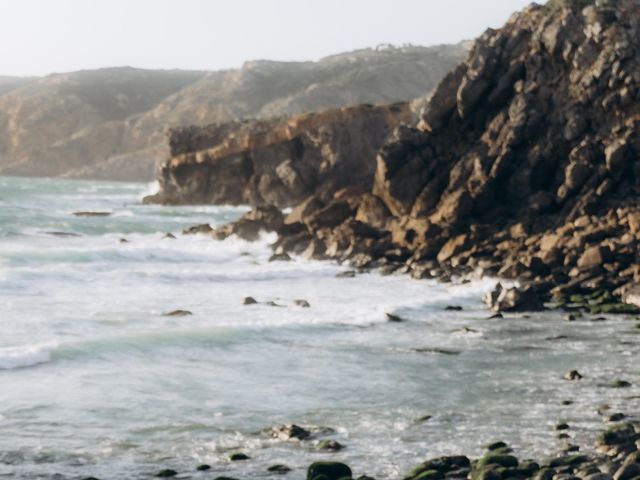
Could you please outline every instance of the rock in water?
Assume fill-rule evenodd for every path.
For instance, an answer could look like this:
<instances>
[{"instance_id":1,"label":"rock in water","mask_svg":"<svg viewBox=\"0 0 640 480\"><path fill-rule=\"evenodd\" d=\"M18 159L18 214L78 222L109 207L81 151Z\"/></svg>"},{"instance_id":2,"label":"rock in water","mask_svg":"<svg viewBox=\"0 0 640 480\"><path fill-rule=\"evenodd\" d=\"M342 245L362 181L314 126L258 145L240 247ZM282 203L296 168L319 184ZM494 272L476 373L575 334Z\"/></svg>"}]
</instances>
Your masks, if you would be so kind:
<instances>
[{"instance_id":1,"label":"rock in water","mask_svg":"<svg viewBox=\"0 0 640 480\"><path fill-rule=\"evenodd\" d=\"M352 477L352 471L347 465L336 462L315 462L308 467L307 476L307 480L314 480L321 476L322 476L328 480L338 480Z\"/></svg>"},{"instance_id":2,"label":"rock in water","mask_svg":"<svg viewBox=\"0 0 640 480\"><path fill-rule=\"evenodd\" d=\"M518 287L508 288L504 288L500 283L495 290L486 295L484 299L491 309L496 312L512 312L539 311L544 309L544 305L535 292L532 287L516 288Z\"/></svg>"},{"instance_id":3,"label":"rock in water","mask_svg":"<svg viewBox=\"0 0 640 480\"><path fill-rule=\"evenodd\" d=\"M294 424L288 424L272 428L270 433L273 438L277 438L281 440L305 440L311 436L311 432L304 428Z\"/></svg>"},{"instance_id":4,"label":"rock in water","mask_svg":"<svg viewBox=\"0 0 640 480\"><path fill-rule=\"evenodd\" d=\"M579 380L583 379L583 375L581 374L576 370L572 370L572 371L566 373L563 377L564 379L572 381Z\"/></svg>"},{"instance_id":5,"label":"rock in water","mask_svg":"<svg viewBox=\"0 0 640 480\"><path fill-rule=\"evenodd\" d=\"M170 317L182 317L191 316L192 314L193 313L187 310L175 310L163 314L163 316Z\"/></svg>"},{"instance_id":6,"label":"rock in water","mask_svg":"<svg viewBox=\"0 0 640 480\"><path fill-rule=\"evenodd\" d=\"M91 211L78 211L73 213L74 216L81 217L106 217L112 215L112 213L111 212Z\"/></svg>"}]
</instances>

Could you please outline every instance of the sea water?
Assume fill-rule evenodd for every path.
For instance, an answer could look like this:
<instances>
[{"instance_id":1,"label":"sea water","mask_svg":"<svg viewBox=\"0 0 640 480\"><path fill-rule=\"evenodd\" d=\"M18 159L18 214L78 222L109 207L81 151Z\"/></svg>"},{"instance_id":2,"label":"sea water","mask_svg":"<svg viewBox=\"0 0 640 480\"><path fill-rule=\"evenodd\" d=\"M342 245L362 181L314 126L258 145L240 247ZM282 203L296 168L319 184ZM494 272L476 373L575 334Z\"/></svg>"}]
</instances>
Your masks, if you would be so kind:
<instances>
[{"instance_id":1,"label":"sea water","mask_svg":"<svg viewBox=\"0 0 640 480\"><path fill-rule=\"evenodd\" d=\"M365 473L378 478L399 478L418 462L443 454L480 455L486 442L505 440L523 457L548 456L562 447L554 427L558 422L569 422L572 443L591 445L603 424L597 410L607 403L612 411L637 412L640 377L635 363L640 347L635 320L622 317L599 319L587 316L568 323L558 311L490 319L480 297L495 284L490 280L458 285L367 273L349 279L335 276L349 267L318 261L269 262L272 235L252 244L233 237L221 242L204 235L181 235L182 229L198 223L223 224L244 214L246 207L149 207L140 203L146 184L0 178L0 478L150 478L163 468L173 468L187 478L211 478L222 475L244 478L270 478L268 466L283 463L294 469L286 478L304 479L306 466L317 459L348 462L357 476ZM265 430L286 423L327 428L326 435L304 442L273 440ZM318 451L317 442L326 438L335 439L347 448L335 454ZM564 372L577 369L586 377L577 383L561 379ZM629 380L635 386L620 390L608 388L614 378ZM108 217L76 217L74 211L105 211ZM230 463L230 453L245 452L251 460ZM163 315L176 309L193 313L180 317ZM387 312L404 318L402 323L388 322ZM263 304L243 306L248 295ZM203 463L213 466L209 472L194 471ZM296 300L308 300L310 309L295 305ZM446 311L448 305L462 306L462 311Z\"/></svg>"}]
</instances>

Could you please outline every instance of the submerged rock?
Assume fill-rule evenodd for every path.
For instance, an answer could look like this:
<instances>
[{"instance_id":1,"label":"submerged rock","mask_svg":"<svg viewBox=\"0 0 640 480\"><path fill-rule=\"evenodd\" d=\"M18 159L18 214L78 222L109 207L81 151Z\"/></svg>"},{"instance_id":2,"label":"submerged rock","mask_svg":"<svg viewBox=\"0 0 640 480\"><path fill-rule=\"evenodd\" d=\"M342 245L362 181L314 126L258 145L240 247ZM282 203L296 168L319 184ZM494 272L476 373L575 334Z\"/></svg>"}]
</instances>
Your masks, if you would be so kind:
<instances>
[{"instance_id":1,"label":"submerged rock","mask_svg":"<svg viewBox=\"0 0 640 480\"><path fill-rule=\"evenodd\" d=\"M175 310L169 312L163 313L163 316L170 317L182 317L194 315L191 311L185 310Z\"/></svg>"},{"instance_id":2,"label":"submerged rock","mask_svg":"<svg viewBox=\"0 0 640 480\"><path fill-rule=\"evenodd\" d=\"M112 215L112 212L94 211L76 211L78 212L73 212L73 215L79 217L107 217Z\"/></svg>"}]
</instances>

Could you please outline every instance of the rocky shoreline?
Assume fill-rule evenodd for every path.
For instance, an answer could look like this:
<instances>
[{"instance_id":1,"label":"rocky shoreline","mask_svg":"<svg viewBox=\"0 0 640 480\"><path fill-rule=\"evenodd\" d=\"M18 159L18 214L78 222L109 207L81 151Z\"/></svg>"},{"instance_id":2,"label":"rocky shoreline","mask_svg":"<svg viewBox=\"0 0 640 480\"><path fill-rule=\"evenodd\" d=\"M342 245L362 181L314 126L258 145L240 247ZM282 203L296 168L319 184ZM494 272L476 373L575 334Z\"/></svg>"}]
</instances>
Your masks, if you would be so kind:
<instances>
[{"instance_id":1,"label":"rocky shoreline","mask_svg":"<svg viewBox=\"0 0 640 480\"><path fill-rule=\"evenodd\" d=\"M468 59L443 80L424 107L417 125L402 123L378 151L372 185L361 182L343 183L323 180L333 188L317 191L301 189L293 203L247 201L259 208L232 226L223 227L212 234L219 239L231 233L253 239L259 230L278 232L279 238L274 247L276 255L293 254L350 263L355 269L376 268L385 273L409 273L415 278L435 278L449 282L452 278L493 277L517 281L521 289L500 291L487 299L494 310L536 310L549 303L568 310L601 313L638 313L640 218L640 139L638 135L640 82L640 5L633 0L617 2L616 7L590 5L583 9L533 5L513 16L501 30L489 30L477 40ZM365 129L357 136L363 144L381 133ZM296 204L292 212L284 216L274 208ZM244 155L260 153L248 146Z\"/></svg>"},{"instance_id":2,"label":"rocky shoreline","mask_svg":"<svg viewBox=\"0 0 640 480\"><path fill-rule=\"evenodd\" d=\"M501 30L488 29L474 44L469 58L443 80L424 107L417 122L403 121L378 149L371 181L344 182L345 170L336 171L343 183L336 183L331 174L311 189L302 188L292 196L269 200L266 193L257 201L250 195L236 196L233 203L249 203L255 208L236 222L223 226L197 225L183 232L206 234L219 241L233 235L255 241L265 232L277 232L272 261L287 261L295 254L307 259L334 260L351 266L350 276L371 269L383 274L408 274L414 278L458 282L487 277L509 280L510 286L499 285L484 299L493 312L538 311L548 308L566 310L569 322L583 315L640 314L640 161L640 4L635 0L601 2L555 1L546 6L533 5L514 15ZM627 422L624 414L603 411L603 421L614 425L599 436L595 452L568 443L554 458L539 461L518 459L504 441L488 445L484 456L474 460L464 456L441 457L423 462L404 476L404 480L636 480L640 479L640 422ZM326 462L309 465L307 480L368 479L365 472L353 472L345 464ZM190 133L214 140L203 149L174 135L176 154L184 143L193 158L211 158L212 146L220 144L203 129ZM185 161L179 154L166 164L162 182L177 176ZM189 196L225 194L224 189L196 186ZM242 158L256 158L264 147L245 142ZM356 137L368 146L383 133L363 130ZM570 425L559 423L556 428L560 439L570 440ZM573 370L565 375L566 381L580 381L581 373ZM294 164L300 157L290 158L276 152L273 157ZM165 186L155 201L170 198L170 189ZM280 133L281 126L268 126L265 135ZM629 384L620 379L610 386L623 389ZM351 150L343 159L354 159Z\"/></svg>"},{"instance_id":3,"label":"rocky shoreline","mask_svg":"<svg viewBox=\"0 0 640 480\"><path fill-rule=\"evenodd\" d=\"M621 421L623 414L606 415L603 420L614 424L598 435L595 452L582 454L578 445L569 445L555 455L539 460L518 458L511 447L503 441L496 441L484 446L485 452L481 457L473 459L463 455L444 456L425 460L403 475L403 480L581 480L635 480L640 478L640 422ZM306 480L376 480L364 472L355 472L347 465L338 461L321 461L310 464L306 471ZM288 442L306 442L316 437L314 432L299 426L290 424L275 427L266 433L276 439ZM213 471L213 466L206 464L195 466L193 472L181 472L171 469L163 469L156 473L155 478L190 478L190 474ZM296 472L285 464L274 464L257 476L285 475ZM316 448L335 455L344 447L336 441L324 439L318 442ZM231 464L238 462L249 463L252 457L244 452L234 452L227 458ZM569 439L570 426L563 423L556 426L559 439ZM230 474L213 476L213 480L239 480ZM91 476L83 480L97 480Z\"/></svg>"}]
</instances>

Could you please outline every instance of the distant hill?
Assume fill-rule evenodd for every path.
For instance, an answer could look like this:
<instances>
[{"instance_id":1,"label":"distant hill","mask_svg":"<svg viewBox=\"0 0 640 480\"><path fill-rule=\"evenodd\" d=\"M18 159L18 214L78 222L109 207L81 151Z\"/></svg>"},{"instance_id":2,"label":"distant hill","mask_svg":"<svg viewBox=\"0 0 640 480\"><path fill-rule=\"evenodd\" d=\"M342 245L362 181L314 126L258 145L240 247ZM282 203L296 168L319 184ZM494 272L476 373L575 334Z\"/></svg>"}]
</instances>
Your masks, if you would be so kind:
<instances>
[{"instance_id":1,"label":"distant hill","mask_svg":"<svg viewBox=\"0 0 640 480\"><path fill-rule=\"evenodd\" d=\"M35 78L27 77L18 77L4 76L0 76L0 96L8 92L29 84L37 80Z\"/></svg>"},{"instance_id":2,"label":"distant hill","mask_svg":"<svg viewBox=\"0 0 640 480\"><path fill-rule=\"evenodd\" d=\"M131 68L115 68L52 75L41 79L26 81L18 88L7 79L4 95L2 90L4 82L0 80L0 174L4 174L135 180L151 180L155 169L168 155L166 132L171 126L202 125L244 118L265 118L365 103L386 103L409 100L425 95L454 67L467 57L468 44L429 47L388 47L362 50L328 57L318 62L288 62L258 61L248 62L240 69L210 72L140 70Z\"/></svg>"}]
</instances>

